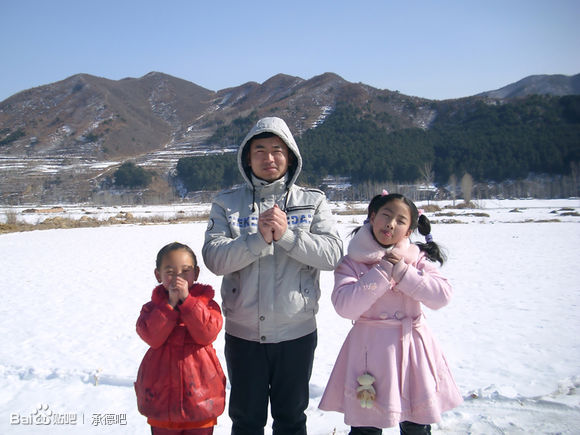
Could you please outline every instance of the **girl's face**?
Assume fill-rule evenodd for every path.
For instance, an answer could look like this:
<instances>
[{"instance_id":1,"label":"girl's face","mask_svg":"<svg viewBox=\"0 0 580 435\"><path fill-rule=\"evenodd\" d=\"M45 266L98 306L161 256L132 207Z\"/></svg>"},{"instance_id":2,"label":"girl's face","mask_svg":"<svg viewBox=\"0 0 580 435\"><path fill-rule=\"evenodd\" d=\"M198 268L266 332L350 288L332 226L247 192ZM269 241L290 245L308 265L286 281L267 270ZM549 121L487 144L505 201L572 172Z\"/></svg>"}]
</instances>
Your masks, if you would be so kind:
<instances>
[{"instance_id":1,"label":"girl's face","mask_svg":"<svg viewBox=\"0 0 580 435\"><path fill-rule=\"evenodd\" d=\"M178 249L169 252L163 257L160 269L155 269L155 274L157 281L164 285L166 290L174 290L178 277L186 281L190 289L199 276L199 268L194 262L194 260L190 253L183 249Z\"/></svg>"},{"instance_id":2,"label":"girl's face","mask_svg":"<svg viewBox=\"0 0 580 435\"><path fill-rule=\"evenodd\" d=\"M371 213L370 221L373 233L376 239L380 244L389 246L397 243L406 237L409 237L411 233L411 214L408 206L401 200L395 199L385 204L375 213Z\"/></svg>"}]
</instances>

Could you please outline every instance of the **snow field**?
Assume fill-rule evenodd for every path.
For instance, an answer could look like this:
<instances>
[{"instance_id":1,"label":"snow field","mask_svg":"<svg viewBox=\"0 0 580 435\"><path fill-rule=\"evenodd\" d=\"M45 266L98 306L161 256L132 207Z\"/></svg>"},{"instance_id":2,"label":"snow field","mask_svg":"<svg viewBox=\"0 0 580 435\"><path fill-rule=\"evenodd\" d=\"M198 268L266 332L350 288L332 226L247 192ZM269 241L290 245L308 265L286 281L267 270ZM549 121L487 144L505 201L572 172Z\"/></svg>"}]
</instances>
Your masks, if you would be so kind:
<instances>
[{"instance_id":1,"label":"snow field","mask_svg":"<svg viewBox=\"0 0 580 435\"><path fill-rule=\"evenodd\" d=\"M147 302L156 283L153 273L156 253L165 244L176 240L192 246L202 267L199 281L213 285L218 303L221 280L206 269L201 258L205 222L172 225L124 226L17 233L0 235L0 252L4 273L1 287L4 303L0 305L0 434L73 433L148 434L146 419L137 412L133 381L147 346L135 333L135 323L142 305ZM469 224L433 225L433 237L447 249L450 258L442 270L454 286L454 298L449 306L437 311L425 309L428 323L442 345L458 385L466 401L462 406L444 415L442 423L433 426L433 433L577 433L580 422L580 339L580 270L577 265L580 228L578 216L553 223L521 222L554 217L551 211L564 206L580 209L578 200L534 202L520 213L508 213L517 206L510 202L487 203L488 218L469 217ZM342 342L352 324L336 314L330 301L333 283L332 272L321 273L322 294L318 319L319 340L311 384L311 399L307 414L310 435L348 434L341 414L323 412L316 409ZM27 424L26 418L45 413L39 405L48 406L53 415L76 415L76 424ZM364 216L336 216L346 249L348 235ZM218 420L215 435L228 434L231 424L226 412ZM222 330L214 346L225 370ZM399 433L394 429L387 429L384 434Z\"/></svg>"}]
</instances>

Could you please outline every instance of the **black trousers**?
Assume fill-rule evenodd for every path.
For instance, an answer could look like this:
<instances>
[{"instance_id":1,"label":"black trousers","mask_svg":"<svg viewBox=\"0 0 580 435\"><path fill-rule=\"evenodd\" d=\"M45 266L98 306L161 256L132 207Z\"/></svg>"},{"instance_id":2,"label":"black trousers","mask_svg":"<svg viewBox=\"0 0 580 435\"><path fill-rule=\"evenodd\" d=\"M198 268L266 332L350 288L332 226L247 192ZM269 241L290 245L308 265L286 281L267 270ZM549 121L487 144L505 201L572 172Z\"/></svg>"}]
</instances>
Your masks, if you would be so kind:
<instances>
[{"instance_id":1,"label":"black trousers","mask_svg":"<svg viewBox=\"0 0 580 435\"><path fill-rule=\"evenodd\" d=\"M263 344L245 340L225 334L225 354L229 379L231 387L229 406L229 415L232 421L232 435L262 435L267 421L268 402L269 402L273 419L273 435L306 435L306 416L304 412L309 405L309 381L311 376L315 349L317 344L317 335L316 331L308 335L295 340L271 344Z\"/></svg>"},{"instance_id":2,"label":"black trousers","mask_svg":"<svg viewBox=\"0 0 580 435\"><path fill-rule=\"evenodd\" d=\"M399 424L400 430L401 435L431 435L431 425L422 425L406 421ZM382 430L378 428L370 427L352 427L349 435L382 435Z\"/></svg>"}]
</instances>

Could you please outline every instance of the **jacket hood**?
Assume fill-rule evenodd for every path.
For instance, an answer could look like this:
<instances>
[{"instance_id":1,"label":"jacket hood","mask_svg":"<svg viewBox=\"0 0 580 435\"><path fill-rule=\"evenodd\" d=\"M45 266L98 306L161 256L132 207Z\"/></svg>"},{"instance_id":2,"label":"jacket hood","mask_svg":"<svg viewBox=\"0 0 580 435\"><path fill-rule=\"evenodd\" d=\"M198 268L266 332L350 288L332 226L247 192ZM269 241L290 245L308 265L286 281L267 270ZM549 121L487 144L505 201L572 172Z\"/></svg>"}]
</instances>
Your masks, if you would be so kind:
<instances>
[{"instance_id":1,"label":"jacket hood","mask_svg":"<svg viewBox=\"0 0 580 435\"><path fill-rule=\"evenodd\" d=\"M293 185L301 172L302 164L302 159L297 145L285 121L277 117L267 117L259 120L256 124L243 140L238 150L237 158L238 168L242 176L249 186L253 188L251 169L243 157L245 148L253 137L262 133L272 133L281 138L288 147L289 151L294 155L293 163L288 166L288 175L287 188Z\"/></svg>"}]
</instances>

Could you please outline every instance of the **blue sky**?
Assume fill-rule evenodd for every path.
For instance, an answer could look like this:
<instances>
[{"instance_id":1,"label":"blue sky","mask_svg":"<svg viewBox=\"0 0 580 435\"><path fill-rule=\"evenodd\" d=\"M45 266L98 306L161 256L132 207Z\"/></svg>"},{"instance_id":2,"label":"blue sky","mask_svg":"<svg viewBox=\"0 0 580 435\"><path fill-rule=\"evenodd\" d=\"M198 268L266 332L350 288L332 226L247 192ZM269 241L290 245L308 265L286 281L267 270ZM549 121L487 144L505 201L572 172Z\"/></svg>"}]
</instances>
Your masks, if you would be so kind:
<instances>
[{"instance_id":1,"label":"blue sky","mask_svg":"<svg viewBox=\"0 0 580 435\"><path fill-rule=\"evenodd\" d=\"M276 74L283 73L308 79L325 72L333 72L352 82L360 82L382 89L397 90L405 94L434 99L457 98L499 88L533 74L580 74L580 0L409 0L389 1L294 0L290 1L103 0L96 2L81 0L0 0L0 101L22 90L58 81L78 73L85 73L117 80L127 77L140 77L152 71L160 71L192 82L211 90L218 90L252 81L261 83Z\"/></svg>"}]
</instances>

